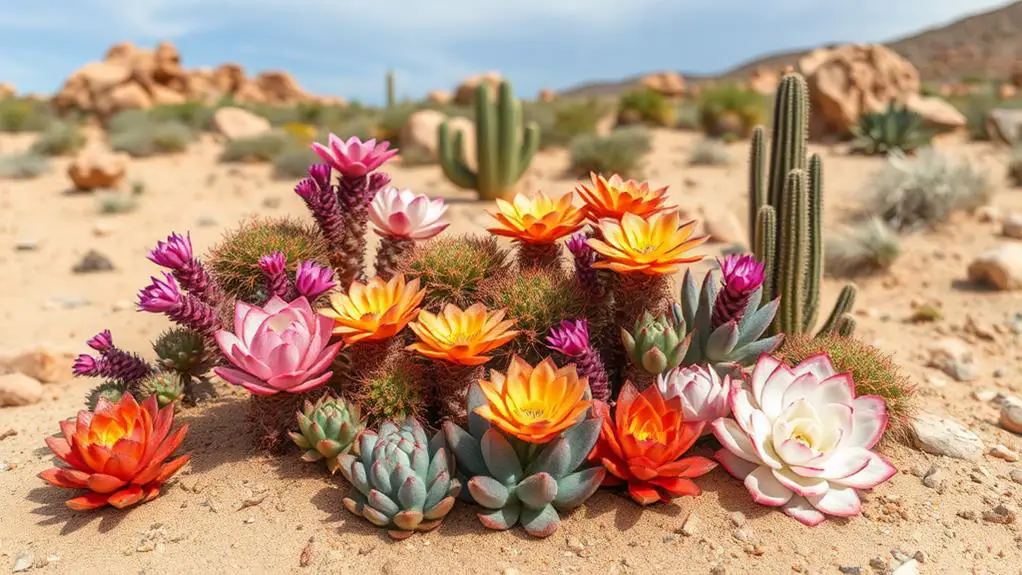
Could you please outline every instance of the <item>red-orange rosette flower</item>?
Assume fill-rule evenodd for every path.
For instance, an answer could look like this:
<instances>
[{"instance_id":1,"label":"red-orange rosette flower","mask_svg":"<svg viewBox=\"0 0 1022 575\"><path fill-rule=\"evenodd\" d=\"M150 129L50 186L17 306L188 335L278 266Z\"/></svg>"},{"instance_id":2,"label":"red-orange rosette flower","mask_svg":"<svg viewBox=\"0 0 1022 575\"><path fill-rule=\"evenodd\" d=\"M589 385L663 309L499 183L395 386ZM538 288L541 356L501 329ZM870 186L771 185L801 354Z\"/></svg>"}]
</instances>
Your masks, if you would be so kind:
<instances>
[{"instance_id":1,"label":"red-orange rosette flower","mask_svg":"<svg viewBox=\"0 0 1022 575\"><path fill-rule=\"evenodd\" d=\"M187 431L187 424L171 434L174 411L173 404L158 410L156 396L152 395L140 406L130 394L125 394L117 404L101 398L94 412L80 411L76 420L66 420L59 423L64 437L50 437L45 440L58 459L68 466L47 469L38 476L56 487L90 490L87 494L68 500L66 506L78 511L96 509L108 504L118 508L124 508L154 499L159 495L162 484L188 462L190 456L185 455L166 461L180 445Z\"/></svg>"},{"instance_id":2,"label":"red-orange rosette flower","mask_svg":"<svg viewBox=\"0 0 1022 575\"><path fill-rule=\"evenodd\" d=\"M691 480L709 472L718 465L712 460L699 456L682 457L700 436L704 422L684 422L681 402L677 397L666 401L657 386L650 386L640 393L631 383L626 383L621 391L612 417L606 402L594 401L594 413L603 419L600 437L589 459L602 464L609 472L603 482L604 486L626 484L630 498L642 505L649 505L658 501L669 502L676 497L686 495L697 496L702 490Z\"/></svg>"}]
</instances>

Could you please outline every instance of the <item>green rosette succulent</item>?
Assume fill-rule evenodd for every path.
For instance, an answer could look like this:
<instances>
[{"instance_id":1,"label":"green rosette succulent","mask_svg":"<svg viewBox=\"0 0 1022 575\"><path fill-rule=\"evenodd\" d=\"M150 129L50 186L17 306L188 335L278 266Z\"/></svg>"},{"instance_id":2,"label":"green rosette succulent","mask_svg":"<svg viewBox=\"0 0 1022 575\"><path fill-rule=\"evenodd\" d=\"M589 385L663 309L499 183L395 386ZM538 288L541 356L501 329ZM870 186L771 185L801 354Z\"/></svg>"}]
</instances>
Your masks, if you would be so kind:
<instances>
[{"instance_id":1,"label":"green rosette succulent","mask_svg":"<svg viewBox=\"0 0 1022 575\"><path fill-rule=\"evenodd\" d=\"M496 530L507 530L520 523L527 533L535 537L548 537L560 527L559 512L567 512L581 505L598 489L607 472L603 467L588 467L583 465L599 437L601 420L589 416L545 444L529 444L505 433L474 412L487 402L477 382L470 387L468 397L468 430L463 429L451 421L444 422L443 434L457 461L459 476L469 487L462 497L486 509L477 516L485 527Z\"/></svg>"},{"instance_id":2,"label":"green rosette succulent","mask_svg":"<svg viewBox=\"0 0 1022 575\"><path fill-rule=\"evenodd\" d=\"M197 332L183 327L173 327L162 333L153 343L153 348L157 356L159 364L166 369L198 376L208 371L211 367L203 336Z\"/></svg>"},{"instance_id":3,"label":"green rosette succulent","mask_svg":"<svg viewBox=\"0 0 1022 575\"><path fill-rule=\"evenodd\" d=\"M327 393L314 403L306 399L303 411L296 414L299 432L289 432L290 437L297 446L304 451L302 459L309 462L324 460L327 467L331 474L336 473L339 465L338 458L351 450L358 435L365 428L358 406Z\"/></svg>"},{"instance_id":4,"label":"green rosette succulent","mask_svg":"<svg viewBox=\"0 0 1022 575\"><path fill-rule=\"evenodd\" d=\"M118 403L126 392L127 394L126 386L120 382L112 381L108 381L90 390L85 403L89 411L95 411L99 400L104 398L113 403Z\"/></svg>"},{"instance_id":5,"label":"green rosette succulent","mask_svg":"<svg viewBox=\"0 0 1022 575\"><path fill-rule=\"evenodd\" d=\"M143 399L156 395L158 405L162 408L175 402L182 398L185 392L185 378L180 373L169 371L155 373L138 382L137 397Z\"/></svg>"},{"instance_id":6,"label":"green rosette succulent","mask_svg":"<svg viewBox=\"0 0 1022 575\"><path fill-rule=\"evenodd\" d=\"M633 333L621 328L622 342L628 356L633 364L649 374L657 375L679 366L685 357L690 344L690 336L686 335L686 323L676 315L655 317L647 311L636 322Z\"/></svg>"},{"instance_id":7,"label":"green rosette succulent","mask_svg":"<svg viewBox=\"0 0 1022 575\"><path fill-rule=\"evenodd\" d=\"M691 328L687 336L692 339L682 365L710 364L720 376L734 373L744 367L752 366L760 355L774 351L783 341L783 333L761 339L773 320L778 308L779 297L761 306L762 287L757 288L749 294L744 310L736 320L730 320L714 328L711 323L713 310L719 294L720 276L715 272L707 273L700 288L690 271L686 271L681 288L681 304L672 305L672 314L676 321Z\"/></svg>"},{"instance_id":8,"label":"green rosette succulent","mask_svg":"<svg viewBox=\"0 0 1022 575\"><path fill-rule=\"evenodd\" d=\"M382 424L377 433L366 431L362 433L357 445L357 454L344 454L339 457L339 468L353 488L342 504L351 512L387 530L393 539L404 539L419 531L429 531L439 526L453 507L461 488L461 482L454 477L455 465L439 432L430 440L422 426L416 420L409 418L399 424L389 421Z\"/></svg>"}]
</instances>

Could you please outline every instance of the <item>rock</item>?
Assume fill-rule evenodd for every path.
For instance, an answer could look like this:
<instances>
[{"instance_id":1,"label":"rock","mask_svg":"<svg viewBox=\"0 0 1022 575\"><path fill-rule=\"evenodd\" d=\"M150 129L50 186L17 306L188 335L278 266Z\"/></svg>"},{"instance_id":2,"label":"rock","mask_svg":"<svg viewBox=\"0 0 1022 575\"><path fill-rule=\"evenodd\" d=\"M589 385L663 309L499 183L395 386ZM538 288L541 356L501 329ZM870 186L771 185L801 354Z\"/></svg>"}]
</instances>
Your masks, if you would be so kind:
<instances>
[{"instance_id":1,"label":"rock","mask_svg":"<svg viewBox=\"0 0 1022 575\"><path fill-rule=\"evenodd\" d=\"M3 81L0 85L0 99L10 98L16 95L17 91L14 85Z\"/></svg>"},{"instance_id":2,"label":"rock","mask_svg":"<svg viewBox=\"0 0 1022 575\"><path fill-rule=\"evenodd\" d=\"M990 449L989 454L994 457L1010 462L1015 462L1019 461L1019 454L1007 447L1001 444L999 444Z\"/></svg>"},{"instance_id":3,"label":"rock","mask_svg":"<svg viewBox=\"0 0 1022 575\"><path fill-rule=\"evenodd\" d=\"M72 269L73 273L80 274L110 271L115 269L111 261L104 255L95 250L89 250L83 257Z\"/></svg>"},{"instance_id":4,"label":"rock","mask_svg":"<svg viewBox=\"0 0 1022 575\"><path fill-rule=\"evenodd\" d=\"M23 551L22 553L18 554L12 567L12 573L19 573L29 571L34 566L34 557L32 553L28 551Z\"/></svg>"},{"instance_id":5,"label":"rock","mask_svg":"<svg viewBox=\"0 0 1022 575\"><path fill-rule=\"evenodd\" d=\"M1013 508L1005 504L1001 504L989 510L983 512L982 519L988 522L1002 524L1011 524L1015 522L1017 514Z\"/></svg>"},{"instance_id":6,"label":"rock","mask_svg":"<svg viewBox=\"0 0 1022 575\"><path fill-rule=\"evenodd\" d=\"M1022 485L1022 469L1016 469L1011 471L1009 475L1012 480L1016 483Z\"/></svg>"},{"instance_id":7,"label":"rock","mask_svg":"<svg viewBox=\"0 0 1022 575\"><path fill-rule=\"evenodd\" d=\"M699 211L704 233L710 236L709 242L721 243L729 245L744 244L747 240L743 224L733 212L717 204L713 204L709 206L700 206Z\"/></svg>"},{"instance_id":8,"label":"rock","mask_svg":"<svg viewBox=\"0 0 1022 575\"><path fill-rule=\"evenodd\" d=\"M24 374L43 383L53 383L65 381L71 377L71 368L76 358L75 354L63 351L58 351L48 347L42 346L13 356L0 358L0 366L10 371Z\"/></svg>"},{"instance_id":9,"label":"rock","mask_svg":"<svg viewBox=\"0 0 1022 575\"><path fill-rule=\"evenodd\" d=\"M496 97L496 89L503 80L502 74L496 71L478 75L472 76L465 79L456 87L453 99L454 104L460 106L469 106L473 104L475 100L476 90L480 85L486 85L492 97Z\"/></svg>"},{"instance_id":10,"label":"rock","mask_svg":"<svg viewBox=\"0 0 1022 575\"><path fill-rule=\"evenodd\" d=\"M702 526L702 522L698 515L694 512L690 512L686 518L680 529L680 531L683 535L691 537L698 533Z\"/></svg>"},{"instance_id":11,"label":"rock","mask_svg":"<svg viewBox=\"0 0 1022 575\"><path fill-rule=\"evenodd\" d=\"M403 149L417 148L435 159L438 153L438 128L445 121L449 121L449 128L453 133L461 132L464 144L466 161L470 167L475 167L475 132L473 122L466 118L459 117L449 118L440 111L426 109L417 111L410 115L400 132L399 138Z\"/></svg>"},{"instance_id":12,"label":"rock","mask_svg":"<svg viewBox=\"0 0 1022 575\"><path fill-rule=\"evenodd\" d=\"M922 116L925 127L941 130L951 130L967 126L967 118L952 105L939 97L927 96L921 96L914 94L907 99L906 108Z\"/></svg>"},{"instance_id":13,"label":"rock","mask_svg":"<svg viewBox=\"0 0 1022 575\"><path fill-rule=\"evenodd\" d=\"M640 84L645 88L671 98L682 98L686 93L686 84L684 78L676 72L670 71L664 71L658 73L650 74L645 76L640 79Z\"/></svg>"},{"instance_id":14,"label":"rock","mask_svg":"<svg viewBox=\"0 0 1022 575\"><path fill-rule=\"evenodd\" d=\"M747 521L746 516L741 511L737 511L729 514L729 518L734 526L739 527L743 526Z\"/></svg>"},{"instance_id":15,"label":"rock","mask_svg":"<svg viewBox=\"0 0 1022 575\"><path fill-rule=\"evenodd\" d=\"M1010 145L1017 140L1022 132L1022 109L1016 109L999 108L988 111L985 127L988 135L992 141Z\"/></svg>"},{"instance_id":16,"label":"rock","mask_svg":"<svg viewBox=\"0 0 1022 575\"><path fill-rule=\"evenodd\" d=\"M894 569L891 575L916 575L919 573L918 562L914 559L909 559Z\"/></svg>"},{"instance_id":17,"label":"rock","mask_svg":"<svg viewBox=\"0 0 1022 575\"><path fill-rule=\"evenodd\" d=\"M814 50L799 60L798 68L807 81L810 91L812 114L810 129L814 137L829 135L849 135L861 116L867 113L884 111L890 102L904 104L921 89L919 75L915 66L892 50L880 44L847 44Z\"/></svg>"},{"instance_id":18,"label":"rock","mask_svg":"<svg viewBox=\"0 0 1022 575\"><path fill-rule=\"evenodd\" d=\"M781 74L779 70L773 70L762 67L757 67L751 74L747 82L747 87L756 92L763 95L774 95L780 82Z\"/></svg>"},{"instance_id":19,"label":"rock","mask_svg":"<svg viewBox=\"0 0 1022 575\"><path fill-rule=\"evenodd\" d=\"M451 93L443 90L431 90L426 97L427 102L442 105L450 103L453 97Z\"/></svg>"},{"instance_id":20,"label":"rock","mask_svg":"<svg viewBox=\"0 0 1022 575\"><path fill-rule=\"evenodd\" d=\"M929 357L927 365L940 369L945 373L958 381L970 381L978 378L978 369L977 360L967 343L957 338L943 338L931 344L928 349Z\"/></svg>"},{"instance_id":21,"label":"rock","mask_svg":"<svg viewBox=\"0 0 1022 575\"><path fill-rule=\"evenodd\" d=\"M67 173L75 189L85 191L114 188L118 186L124 178L127 167L127 157L122 154L114 154L99 150L88 150L80 153L73 159L69 165Z\"/></svg>"},{"instance_id":22,"label":"rock","mask_svg":"<svg viewBox=\"0 0 1022 575\"><path fill-rule=\"evenodd\" d=\"M1016 212L1012 212L1003 217L1002 224L1002 235L1009 238L1016 239L1022 239L1022 213Z\"/></svg>"},{"instance_id":23,"label":"rock","mask_svg":"<svg viewBox=\"0 0 1022 575\"><path fill-rule=\"evenodd\" d=\"M234 140L254 137L269 132L271 128L271 124L267 119L241 108L233 107L221 107L213 114L213 124L216 130L230 140Z\"/></svg>"},{"instance_id":24,"label":"rock","mask_svg":"<svg viewBox=\"0 0 1022 575\"><path fill-rule=\"evenodd\" d=\"M557 96L555 92L549 89L541 89L537 96L537 100L542 103L550 103L555 101Z\"/></svg>"},{"instance_id":25,"label":"rock","mask_svg":"<svg viewBox=\"0 0 1022 575\"><path fill-rule=\"evenodd\" d=\"M15 251L35 251L38 247L38 241L34 239L26 238L24 239L20 239L16 241L15 246Z\"/></svg>"},{"instance_id":26,"label":"rock","mask_svg":"<svg viewBox=\"0 0 1022 575\"><path fill-rule=\"evenodd\" d=\"M914 435L913 442L918 449L928 453L966 460L975 460L980 458L984 451L982 442L979 437L955 421L927 412L920 412L910 423Z\"/></svg>"},{"instance_id":27,"label":"rock","mask_svg":"<svg viewBox=\"0 0 1022 575\"><path fill-rule=\"evenodd\" d=\"M37 403L42 397L43 388L40 382L24 374L16 372L0 375L0 407L29 405Z\"/></svg>"},{"instance_id":28,"label":"rock","mask_svg":"<svg viewBox=\"0 0 1022 575\"><path fill-rule=\"evenodd\" d=\"M974 214L979 222L983 223L998 222L1002 219L1001 210L996 206L988 204L977 208Z\"/></svg>"},{"instance_id":29,"label":"rock","mask_svg":"<svg viewBox=\"0 0 1022 575\"><path fill-rule=\"evenodd\" d=\"M925 475L922 481L923 485L931 489L936 489L938 490L944 487L948 477L947 473L938 468L937 469L933 469Z\"/></svg>"},{"instance_id":30,"label":"rock","mask_svg":"<svg viewBox=\"0 0 1022 575\"><path fill-rule=\"evenodd\" d=\"M987 390L973 390L970 395L976 400L984 402L989 402L993 400L998 396L998 392L994 390L985 389Z\"/></svg>"},{"instance_id":31,"label":"rock","mask_svg":"<svg viewBox=\"0 0 1022 575\"><path fill-rule=\"evenodd\" d=\"M119 111L139 109L143 110L151 108L153 104L152 96L139 84L135 83L127 83L116 87L96 99L96 107L98 112L108 115L112 115Z\"/></svg>"},{"instance_id":32,"label":"rock","mask_svg":"<svg viewBox=\"0 0 1022 575\"><path fill-rule=\"evenodd\" d=\"M969 264L967 272L969 280L978 284L985 285L1004 291L1022 289L1022 243L1003 243L980 254Z\"/></svg>"},{"instance_id":33,"label":"rock","mask_svg":"<svg viewBox=\"0 0 1022 575\"><path fill-rule=\"evenodd\" d=\"M1001 406L1000 421L1000 425L1007 430L1017 434L1022 434L1022 404L1011 402L1007 402Z\"/></svg>"}]
</instances>

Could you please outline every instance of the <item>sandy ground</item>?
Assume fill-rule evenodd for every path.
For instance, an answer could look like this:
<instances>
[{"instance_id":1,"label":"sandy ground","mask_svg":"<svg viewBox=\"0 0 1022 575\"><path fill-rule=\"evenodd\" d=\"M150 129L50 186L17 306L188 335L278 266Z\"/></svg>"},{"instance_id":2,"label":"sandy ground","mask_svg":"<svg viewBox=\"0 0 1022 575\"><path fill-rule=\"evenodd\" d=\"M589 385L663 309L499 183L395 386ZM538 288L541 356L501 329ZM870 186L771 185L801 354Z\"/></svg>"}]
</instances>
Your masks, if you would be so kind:
<instances>
[{"instance_id":1,"label":"sandy ground","mask_svg":"<svg viewBox=\"0 0 1022 575\"><path fill-rule=\"evenodd\" d=\"M343 480L295 459L275 460L253 452L244 436L244 396L230 389L205 407L182 410L178 418L193 426L184 445L194 458L156 501L126 512L74 513L62 505L71 493L47 486L35 476L52 462L42 438L57 431L57 420L74 415L93 382L81 380L49 385L40 404L0 410L0 429L18 432L0 443L0 569L12 569L19 557L32 557L34 573L226 573L246 571L277 573L790 573L872 573L898 555L918 556L922 573L1022 573L1020 524L991 524L976 517L1000 503L1022 504L1022 489L1008 474L1022 466L988 456L973 463L928 455L888 441L882 449L902 472L866 496L863 516L807 528L778 512L754 505L745 488L718 469L698 481L705 494L642 510L616 493L602 492L564 520L562 530L547 540L532 540L520 530L496 534L478 525L472 506L460 505L438 531L397 543L342 508ZM195 247L202 252L242 216L290 214L306 218L304 206L291 190L292 182L271 180L268 167L217 165L217 143L204 140L182 155L133 162L128 179L145 182L146 191L137 212L103 217L91 195L67 194L66 161L58 161L52 174L30 182L0 181L0 350L15 350L43 343L85 352L84 339L109 326L118 344L153 356L147 342L165 326L163 318L133 311L134 295L158 269L144 258L147 249L171 231L191 231ZM893 353L921 388L921 408L954 418L979 434L987 445L1004 444L1018 451L1022 440L997 426L997 408L970 396L974 390L990 389L1019 395L1022 357L1016 338L995 331L993 341L974 340L973 351L981 358L980 378L963 384L925 367L924 347L942 334L961 331L968 318L981 325L1003 324L1022 307L1022 294L973 291L963 284L969 259L1000 240L997 225L963 216L940 232L906 237L905 253L891 274L859 282L859 335ZM647 174L654 184L670 186L672 197L685 208L705 205L730 210L744 223L746 206L745 143L733 144L731 167L687 167L686 162L695 134L658 132ZM868 174L884 160L844 157L839 150L820 149L826 158L827 226L837 225L857 206ZM527 186L551 192L570 191L574 182L560 176L568 160L565 151L543 153L529 170ZM469 198L446 182L438 167L396 168L391 171L395 184L451 198ZM461 201L451 205L452 231L483 230L485 205ZM941 300L946 318L934 324L906 324L913 300ZM73 275L70 268L90 248L111 258L115 272ZM984 145L948 145L987 164L999 183L1003 169L998 156ZM927 488L915 474L935 464L951 478L942 492ZM993 203L1004 210L1022 210L1022 193L1001 188ZM27 146L30 138L5 136L0 143L4 153ZM822 300L829 306L841 283L828 280ZM690 513L699 517L694 535L679 534ZM15 251L20 240L38 241L35 251Z\"/></svg>"}]
</instances>

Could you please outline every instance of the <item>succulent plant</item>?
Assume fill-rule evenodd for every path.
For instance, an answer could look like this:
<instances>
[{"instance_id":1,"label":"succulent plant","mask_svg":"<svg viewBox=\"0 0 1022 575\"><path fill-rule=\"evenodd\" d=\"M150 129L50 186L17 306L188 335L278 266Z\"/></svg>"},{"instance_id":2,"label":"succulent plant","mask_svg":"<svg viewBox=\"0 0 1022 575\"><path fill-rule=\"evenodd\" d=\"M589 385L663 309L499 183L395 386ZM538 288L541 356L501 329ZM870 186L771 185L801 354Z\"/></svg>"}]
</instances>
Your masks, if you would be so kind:
<instances>
[{"instance_id":1,"label":"succulent plant","mask_svg":"<svg viewBox=\"0 0 1022 575\"><path fill-rule=\"evenodd\" d=\"M428 290L423 306L436 312L448 302L461 307L466 307L477 301L476 293L483 280L507 273L509 253L493 236L443 235L415 246L405 261L401 263L398 270L410 278L417 276Z\"/></svg>"},{"instance_id":2,"label":"succulent plant","mask_svg":"<svg viewBox=\"0 0 1022 575\"><path fill-rule=\"evenodd\" d=\"M506 434L475 412L488 403L478 383L470 387L468 397L468 431L449 421L443 424L444 436L457 461L459 477L467 480L468 491L462 496L486 508L477 516L482 524L490 529L505 530L521 523L526 532L535 537L546 537L554 533L560 526L559 512L570 511L583 503L598 489L607 472L603 467L583 467L599 436L601 420L587 417L545 444L528 443Z\"/></svg>"},{"instance_id":3,"label":"succulent plant","mask_svg":"<svg viewBox=\"0 0 1022 575\"><path fill-rule=\"evenodd\" d=\"M98 404L101 399L105 399L113 403L118 403L127 391L125 385L119 382L113 381L107 381L91 390L86 399L86 406L89 411L95 411Z\"/></svg>"},{"instance_id":4,"label":"succulent plant","mask_svg":"<svg viewBox=\"0 0 1022 575\"><path fill-rule=\"evenodd\" d=\"M351 513L361 516L377 526L388 528L389 535L395 539L404 539L419 531L428 531L437 528L451 510L462 487L461 482L453 476L455 471L454 462L439 431L430 441L422 425L410 418L399 424L389 421L382 424L378 433L367 431L362 434L358 443L357 455L345 454L339 457L339 469L354 488L344 500L344 505Z\"/></svg>"},{"instance_id":5,"label":"succulent plant","mask_svg":"<svg viewBox=\"0 0 1022 575\"><path fill-rule=\"evenodd\" d=\"M302 412L296 414L300 432L288 432L291 438L299 448L305 450L301 459L311 462L324 460L332 475L338 471L338 457L348 452L352 447L358 435L364 428L360 415L359 407L327 392L314 403L306 399Z\"/></svg>"},{"instance_id":6,"label":"succulent plant","mask_svg":"<svg viewBox=\"0 0 1022 575\"><path fill-rule=\"evenodd\" d=\"M690 271L686 271L681 288L681 304L674 304L672 311L675 321L688 326L691 341L683 361L683 365L709 364L721 376L731 374L737 369L754 364L760 354L772 352L784 339L783 333L760 339L771 323L778 308L779 298L761 306L763 291L761 285L749 294L744 310L735 318L714 326L711 318L721 293L719 289L719 276L711 272L705 276L700 289Z\"/></svg>"},{"instance_id":7,"label":"succulent plant","mask_svg":"<svg viewBox=\"0 0 1022 575\"><path fill-rule=\"evenodd\" d=\"M635 323L634 331L630 333L625 329L621 329L622 342L629 358L634 365L654 376L679 366L685 357L690 344L691 336L686 334L686 323L682 317L673 313L668 316L655 317L646 311Z\"/></svg>"},{"instance_id":8,"label":"succulent plant","mask_svg":"<svg viewBox=\"0 0 1022 575\"><path fill-rule=\"evenodd\" d=\"M400 420L411 417L421 421L428 404L427 391L424 387L426 383L421 365L406 356L399 358L390 365L386 365L371 371L357 382L355 398L365 415L370 425L385 420Z\"/></svg>"},{"instance_id":9,"label":"succulent plant","mask_svg":"<svg viewBox=\"0 0 1022 575\"><path fill-rule=\"evenodd\" d=\"M171 404L182 398L185 392L186 376L172 371L163 371L154 374L138 382L137 387L138 391L137 396L142 399L152 396L156 396L157 402L161 408Z\"/></svg>"},{"instance_id":10,"label":"succulent plant","mask_svg":"<svg viewBox=\"0 0 1022 575\"><path fill-rule=\"evenodd\" d=\"M153 343L153 348L158 358L157 363L165 369L176 371L183 374L201 375L207 371L211 366L202 334L184 327L172 327L161 334Z\"/></svg>"},{"instance_id":11,"label":"succulent plant","mask_svg":"<svg viewBox=\"0 0 1022 575\"><path fill-rule=\"evenodd\" d=\"M924 119L920 114L904 107L899 107L891 100L886 110L864 114L859 119L858 125L852 128L854 139L852 146L853 152L871 155L886 154L894 150L909 153L930 144L933 134L923 126Z\"/></svg>"}]
</instances>

